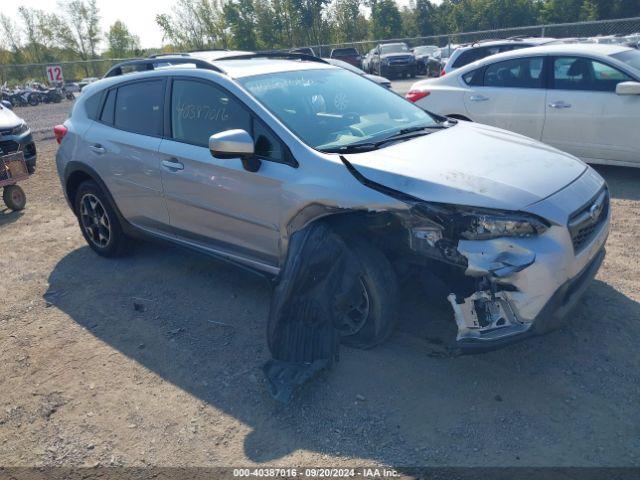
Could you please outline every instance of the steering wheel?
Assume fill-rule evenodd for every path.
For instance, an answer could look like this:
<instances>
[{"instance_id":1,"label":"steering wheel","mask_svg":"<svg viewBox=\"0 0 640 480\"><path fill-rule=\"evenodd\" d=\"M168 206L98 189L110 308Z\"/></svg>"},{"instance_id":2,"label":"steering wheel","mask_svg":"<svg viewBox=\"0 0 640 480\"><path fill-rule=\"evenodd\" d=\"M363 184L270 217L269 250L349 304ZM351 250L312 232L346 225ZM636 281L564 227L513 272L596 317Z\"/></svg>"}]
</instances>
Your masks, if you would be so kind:
<instances>
[{"instance_id":1,"label":"steering wheel","mask_svg":"<svg viewBox=\"0 0 640 480\"><path fill-rule=\"evenodd\" d=\"M360 115L354 112L347 112L342 114L343 119L351 122L352 123L360 123ZM349 124L348 128L351 133L355 136L362 137L366 134L360 129Z\"/></svg>"}]
</instances>

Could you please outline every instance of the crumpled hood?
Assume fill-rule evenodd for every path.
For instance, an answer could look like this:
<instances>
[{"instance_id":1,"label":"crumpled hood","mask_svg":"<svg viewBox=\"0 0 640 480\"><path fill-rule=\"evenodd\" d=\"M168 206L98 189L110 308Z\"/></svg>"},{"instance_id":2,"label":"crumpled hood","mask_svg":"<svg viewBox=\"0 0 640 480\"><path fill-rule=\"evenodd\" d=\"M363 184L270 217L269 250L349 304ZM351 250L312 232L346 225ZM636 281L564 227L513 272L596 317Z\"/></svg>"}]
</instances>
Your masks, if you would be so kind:
<instances>
[{"instance_id":1,"label":"crumpled hood","mask_svg":"<svg viewBox=\"0 0 640 480\"><path fill-rule=\"evenodd\" d=\"M0 129L8 128L10 127L14 127L20 124L21 122L20 118L15 115L12 111L5 107L0 108Z\"/></svg>"},{"instance_id":2,"label":"crumpled hood","mask_svg":"<svg viewBox=\"0 0 640 480\"><path fill-rule=\"evenodd\" d=\"M369 180L426 201L489 208L520 210L551 195L567 186L582 174L588 167L583 162L568 154L526 137L489 126L460 121L455 126L378 150L344 156L354 168Z\"/></svg>"}]
</instances>

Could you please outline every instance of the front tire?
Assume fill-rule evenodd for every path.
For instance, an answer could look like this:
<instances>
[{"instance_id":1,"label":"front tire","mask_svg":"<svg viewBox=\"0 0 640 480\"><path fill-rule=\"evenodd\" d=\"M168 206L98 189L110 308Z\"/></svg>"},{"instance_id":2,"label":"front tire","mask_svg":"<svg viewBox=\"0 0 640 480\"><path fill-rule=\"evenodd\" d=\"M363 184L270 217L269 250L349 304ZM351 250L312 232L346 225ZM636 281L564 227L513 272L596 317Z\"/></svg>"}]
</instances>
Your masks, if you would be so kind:
<instances>
[{"instance_id":1,"label":"front tire","mask_svg":"<svg viewBox=\"0 0 640 480\"><path fill-rule=\"evenodd\" d=\"M338 291L332 305L335 321L335 326L341 336L341 342L346 345L364 349L371 348L385 341L393 331L396 323L396 310L398 290L396 275L389 261L381 251L364 240L359 238L349 242L351 248L341 287Z\"/></svg>"},{"instance_id":2,"label":"front tire","mask_svg":"<svg viewBox=\"0 0 640 480\"><path fill-rule=\"evenodd\" d=\"M130 239L125 235L114 207L106 193L94 182L89 180L82 183L78 188L75 200L75 210L83 236L91 248L98 254L105 257L116 257L124 255L129 250Z\"/></svg>"}]
</instances>

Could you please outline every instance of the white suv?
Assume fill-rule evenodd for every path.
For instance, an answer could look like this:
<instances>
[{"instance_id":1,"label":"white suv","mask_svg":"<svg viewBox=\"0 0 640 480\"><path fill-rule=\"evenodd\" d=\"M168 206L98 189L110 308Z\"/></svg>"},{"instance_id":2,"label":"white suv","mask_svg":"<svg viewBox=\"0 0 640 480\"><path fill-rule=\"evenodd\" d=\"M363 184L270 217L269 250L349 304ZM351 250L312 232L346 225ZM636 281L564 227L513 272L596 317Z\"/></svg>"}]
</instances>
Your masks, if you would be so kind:
<instances>
[{"instance_id":1,"label":"white suv","mask_svg":"<svg viewBox=\"0 0 640 480\"><path fill-rule=\"evenodd\" d=\"M536 37L524 38L514 38L502 40L485 40L459 46L452 52L444 65L441 74L443 76L452 72L469 64L495 54L540 45L556 40L552 38Z\"/></svg>"}]
</instances>

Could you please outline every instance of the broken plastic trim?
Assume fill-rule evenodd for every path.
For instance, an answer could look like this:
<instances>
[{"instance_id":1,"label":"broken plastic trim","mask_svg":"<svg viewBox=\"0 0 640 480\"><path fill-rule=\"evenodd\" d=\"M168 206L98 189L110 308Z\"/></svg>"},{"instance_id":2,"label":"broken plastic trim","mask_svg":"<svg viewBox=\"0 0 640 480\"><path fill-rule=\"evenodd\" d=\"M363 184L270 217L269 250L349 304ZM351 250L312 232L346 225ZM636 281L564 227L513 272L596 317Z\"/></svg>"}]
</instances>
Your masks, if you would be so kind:
<instances>
[{"instance_id":1,"label":"broken plastic trim","mask_svg":"<svg viewBox=\"0 0 640 480\"><path fill-rule=\"evenodd\" d=\"M277 400L284 403L290 402L297 390L322 370L331 367L338 358L340 336L334 325L330 299L335 297L346 268L345 256L348 252L348 248L341 238L321 221L308 226L292 235L286 262L281 272L272 300L268 323L268 341L272 359L266 363L263 370L272 396Z\"/></svg>"},{"instance_id":2,"label":"broken plastic trim","mask_svg":"<svg viewBox=\"0 0 640 480\"><path fill-rule=\"evenodd\" d=\"M507 298L503 292L478 291L461 301L452 293L447 297L453 309L456 323L458 327L457 340L459 346L463 348L468 345L474 348L479 348L483 341L494 343L527 332L532 325L519 322Z\"/></svg>"}]
</instances>

